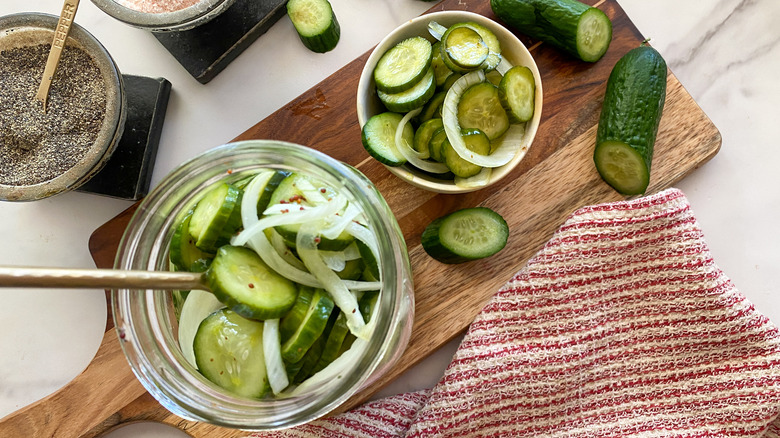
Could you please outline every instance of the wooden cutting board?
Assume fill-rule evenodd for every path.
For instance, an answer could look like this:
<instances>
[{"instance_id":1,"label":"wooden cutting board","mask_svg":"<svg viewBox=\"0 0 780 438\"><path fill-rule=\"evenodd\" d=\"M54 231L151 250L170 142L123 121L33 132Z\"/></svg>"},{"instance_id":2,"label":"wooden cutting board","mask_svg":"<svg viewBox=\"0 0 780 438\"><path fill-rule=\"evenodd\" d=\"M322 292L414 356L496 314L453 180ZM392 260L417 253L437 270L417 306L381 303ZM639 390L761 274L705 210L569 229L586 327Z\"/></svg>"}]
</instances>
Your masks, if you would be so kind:
<instances>
[{"instance_id":1,"label":"wooden cutting board","mask_svg":"<svg viewBox=\"0 0 780 438\"><path fill-rule=\"evenodd\" d=\"M354 100L359 74L368 56L367 52L235 139L279 139L315 147L342 161L355 165L374 182L396 215L408 245L415 283L416 317L410 344L397 366L374 386L350 399L340 410L355 406L448 341L463 332L489 298L523 266L575 209L587 205L624 199L601 180L591 162L596 130L607 78L617 59L645 39L614 0L588 1L608 14L614 25L613 41L605 57L594 65L578 62L551 47L520 36L536 59L542 77L544 96L542 121L536 139L520 166L496 186L464 195L440 195L412 187L396 177L366 154L361 144ZM172 425L196 437L230 437L247 435L241 432L183 420L167 412L144 389L133 376L118 345L109 308L106 334L94 360L82 374L56 393L0 420L0 436L97 436L112 429L135 421L155 421ZM649 194L667 188L714 156L722 141L718 131L670 71L667 101L657 140ZM488 206L504 216L511 230L508 245L500 254L484 260L453 266L436 263L420 247L420 233L431 220L454 210L478 205ZM98 267L111 268L119 240L136 206L131 207L93 232L88 246ZM444 0L429 11L452 9L473 11L495 19L488 1Z\"/></svg>"}]
</instances>

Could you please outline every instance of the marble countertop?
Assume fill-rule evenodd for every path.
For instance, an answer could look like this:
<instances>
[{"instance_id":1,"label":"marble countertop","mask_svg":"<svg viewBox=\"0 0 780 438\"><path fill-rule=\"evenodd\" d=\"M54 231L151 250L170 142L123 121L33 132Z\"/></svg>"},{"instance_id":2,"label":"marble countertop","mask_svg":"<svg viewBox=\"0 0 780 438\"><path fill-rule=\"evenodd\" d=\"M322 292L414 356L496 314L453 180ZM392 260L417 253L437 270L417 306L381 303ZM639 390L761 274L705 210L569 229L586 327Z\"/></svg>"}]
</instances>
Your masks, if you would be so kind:
<instances>
[{"instance_id":1,"label":"marble countertop","mask_svg":"<svg viewBox=\"0 0 780 438\"><path fill-rule=\"evenodd\" d=\"M779 123L780 83L775 77L780 68L780 31L775 20L780 14L780 2L773 0L700 2L619 0L629 17L666 59L669 67L722 133L723 141L720 154L677 184L688 197L716 261L737 286L771 321L780 322L780 297L774 272L780 265L780 171ZM106 15L90 2L82 1L75 21L95 35L111 53L123 73L169 79L173 86L152 181L153 186L178 163L235 137L376 44L391 29L434 5L420 0L330 0L342 26L342 39L334 51L319 56L302 47L292 26L285 16L209 84L201 85L187 73L150 33L124 25ZM52 393L79 374L90 362L103 336L106 314L103 291L5 290L0 290L0 418ZM0 203L0 264L75 267L94 267L87 245L89 236L98 227L128 207L132 202L81 193L69 193L33 203ZM434 385L457 347L457 338L383 390L380 396ZM61 2L49 0L5 0L0 3L0 15L26 11L59 13ZM161 425L137 424L110 433L110 437L185 435Z\"/></svg>"}]
</instances>

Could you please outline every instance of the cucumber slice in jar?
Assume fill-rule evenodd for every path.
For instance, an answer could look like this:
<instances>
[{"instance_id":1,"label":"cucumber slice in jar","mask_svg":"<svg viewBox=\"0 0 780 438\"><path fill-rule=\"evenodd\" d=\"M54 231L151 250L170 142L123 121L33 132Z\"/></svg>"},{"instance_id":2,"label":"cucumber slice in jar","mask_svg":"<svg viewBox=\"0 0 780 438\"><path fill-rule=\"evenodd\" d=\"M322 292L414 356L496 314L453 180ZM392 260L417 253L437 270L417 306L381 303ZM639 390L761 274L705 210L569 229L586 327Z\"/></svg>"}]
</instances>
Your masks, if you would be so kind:
<instances>
[{"instance_id":1,"label":"cucumber slice in jar","mask_svg":"<svg viewBox=\"0 0 780 438\"><path fill-rule=\"evenodd\" d=\"M219 247L229 242L230 237L236 232L241 225L240 206L242 191L234 186L225 183L221 183L212 189L198 202L193 211L189 227L189 233L195 240L195 246L206 252L214 252Z\"/></svg>"},{"instance_id":2,"label":"cucumber slice in jar","mask_svg":"<svg viewBox=\"0 0 780 438\"><path fill-rule=\"evenodd\" d=\"M437 219L427 226L421 237L421 242L424 249L431 257L443 263L450 264L456 264L487 257L495 254L505 247L508 237L508 227L506 222L497 212L485 207L476 207L459 210Z\"/></svg>"},{"instance_id":3,"label":"cucumber slice in jar","mask_svg":"<svg viewBox=\"0 0 780 438\"><path fill-rule=\"evenodd\" d=\"M519 123L529 121L533 116L534 111L535 89L535 80L532 72L527 66L514 66L507 71L501 80L498 87L500 100L507 112L510 122Z\"/></svg>"},{"instance_id":4,"label":"cucumber slice in jar","mask_svg":"<svg viewBox=\"0 0 780 438\"><path fill-rule=\"evenodd\" d=\"M282 358L289 363L293 363L298 362L321 335L324 331L335 305L327 292L323 289L316 289L313 295L308 309L296 330L282 345Z\"/></svg>"},{"instance_id":5,"label":"cucumber slice in jar","mask_svg":"<svg viewBox=\"0 0 780 438\"><path fill-rule=\"evenodd\" d=\"M440 47L441 57L447 67L453 71L463 73L480 67L487 58L489 53L489 50L487 45L479 34L471 28L463 26L451 26L445 33L442 38Z\"/></svg>"},{"instance_id":6,"label":"cucumber slice in jar","mask_svg":"<svg viewBox=\"0 0 780 438\"><path fill-rule=\"evenodd\" d=\"M403 117L401 114L390 112L384 112L373 116L366 122L362 129L361 137L362 143L367 152L374 158L385 165L392 166L400 166L406 163L406 160L397 147L395 143L395 136L397 128ZM407 124L403 131L403 135L411 144L413 143L414 133L412 126Z\"/></svg>"},{"instance_id":7,"label":"cucumber slice in jar","mask_svg":"<svg viewBox=\"0 0 780 438\"><path fill-rule=\"evenodd\" d=\"M400 113L404 113L423 106L432 98L435 93L436 89L435 77L432 68L429 68L421 80L410 88L401 92L395 93L388 93L381 90L377 90L377 94L380 100L389 111Z\"/></svg>"},{"instance_id":8,"label":"cucumber slice in jar","mask_svg":"<svg viewBox=\"0 0 780 438\"><path fill-rule=\"evenodd\" d=\"M442 146L442 154L446 165L454 175L463 178L467 178L478 174L483 168L464 159L454 150L449 141L445 141ZM490 150L490 141L484 133L477 129L462 129L462 137L468 150L483 155L487 155Z\"/></svg>"},{"instance_id":9,"label":"cucumber slice in jar","mask_svg":"<svg viewBox=\"0 0 780 438\"><path fill-rule=\"evenodd\" d=\"M315 373L323 369L338 357L341 353L341 348L346 337L346 335L350 333L345 315L339 311L333 325L327 335L324 345L323 350L317 363L311 372Z\"/></svg>"},{"instance_id":10,"label":"cucumber slice in jar","mask_svg":"<svg viewBox=\"0 0 780 438\"><path fill-rule=\"evenodd\" d=\"M202 272L206 270L215 254L206 252L197 247L194 240L189 231L192 213L188 213L176 229L172 238L170 246L169 258L175 269L179 271Z\"/></svg>"},{"instance_id":11,"label":"cucumber slice in jar","mask_svg":"<svg viewBox=\"0 0 780 438\"><path fill-rule=\"evenodd\" d=\"M494 140L506 132L510 125L509 118L501 103L498 88L489 82L480 82L470 87L464 91L457 105L457 120L461 128L477 128L486 134L490 140Z\"/></svg>"},{"instance_id":12,"label":"cucumber slice in jar","mask_svg":"<svg viewBox=\"0 0 780 438\"><path fill-rule=\"evenodd\" d=\"M335 48L340 38L340 26L331 6L328 0L288 0L287 5L287 13L297 32L301 41L308 49L318 53L325 53Z\"/></svg>"},{"instance_id":13,"label":"cucumber slice in jar","mask_svg":"<svg viewBox=\"0 0 780 438\"><path fill-rule=\"evenodd\" d=\"M219 249L207 273L208 285L215 296L230 309L247 318L260 320L280 318L286 314L294 304L298 294L298 290L295 283L283 277L268 267L258 254L248 248L226 245Z\"/></svg>"},{"instance_id":14,"label":"cucumber slice in jar","mask_svg":"<svg viewBox=\"0 0 780 438\"><path fill-rule=\"evenodd\" d=\"M299 286L299 290L297 298L293 306L285 316L280 320L280 338L282 343L283 343L292 336L301 324L309 310L315 289L308 286Z\"/></svg>"},{"instance_id":15,"label":"cucumber slice in jar","mask_svg":"<svg viewBox=\"0 0 780 438\"><path fill-rule=\"evenodd\" d=\"M224 389L244 397L260 398L266 394L270 388L267 377L262 341L263 323L247 319L228 309L220 309L210 315L201 322L194 339L193 346L196 364L201 374L209 380Z\"/></svg>"},{"instance_id":16,"label":"cucumber slice in jar","mask_svg":"<svg viewBox=\"0 0 780 438\"><path fill-rule=\"evenodd\" d=\"M433 52L431 43L426 39L418 36L405 39L391 48L379 59L373 73L377 90L391 94L398 93L410 89L416 84L427 74L432 62Z\"/></svg>"}]
</instances>

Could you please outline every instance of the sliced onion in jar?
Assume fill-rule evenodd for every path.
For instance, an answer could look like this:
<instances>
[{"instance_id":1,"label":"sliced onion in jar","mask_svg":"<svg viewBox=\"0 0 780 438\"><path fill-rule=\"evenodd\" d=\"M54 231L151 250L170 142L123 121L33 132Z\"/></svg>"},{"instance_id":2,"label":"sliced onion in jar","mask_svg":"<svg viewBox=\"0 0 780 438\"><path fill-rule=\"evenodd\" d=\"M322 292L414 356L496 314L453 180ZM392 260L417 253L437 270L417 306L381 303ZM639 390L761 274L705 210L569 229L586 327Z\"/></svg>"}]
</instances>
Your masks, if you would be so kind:
<instances>
[{"instance_id":1,"label":"sliced onion in jar","mask_svg":"<svg viewBox=\"0 0 780 438\"><path fill-rule=\"evenodd\" d=\"M345 269L346 265L346 260L343 252L339 251L318 251L321 258L328 268L334 271L340 272Z\"/></svg>"},{"instance_id":2,"label":"sliced onion in jar","mask_svg":"<svg viewBox=\"0 0 780 438\"><path fill-rule=\"evenodd\" d=\"M301 226L298 232L296 242L296 248L301 259L312 274L322 283L322 287L330 294L334 302L344 314L347 320L347 325L352 333L358 338L367 339L366 325L360 312L357 299L333 270L329 269L320 256L317 247L316 225L308 223Z\"/></svg>"},{"instance_id":3,"label":"sliced onion in jar","mask_svg":"<svg viewBox=\"0 0 780 438\"><path fill-rule=\"evenodd\" d=\"M395 143L396 147L408 163L419 169L427 172L441 174L449 172L449 168L442 163L424 160L421 153L413 149L411 145L403 139L403 132L409 121L415 116L421 112L422 108L418 108L409 112L401 119L395 133Z\"/></svg>"},{"instance_id":4,"label":"sliced onion in jar","mask_svg":"<svg viewBox=\"0 0 780 438\"><path fill-rule=\"evenodd\" d=\"M263 324L263 351L267 377L273 393L278 394L284 390L289 385L289 381L285 367L281 355L281 346L279 326L279 319L272 319L270 320L265 320Z\"/></svg>"},{"instance_id":5,"label":"sliced onion in jar","mask_svg":"<svg viewBox=\"0 0 780 438\"><path fill-rule=\"evenodd\" d=\"M495 151L488 155L478 154L468 149L462 137L457 115L458 104L464 91L470 87L485 80L485 76L482 70L477 70L465 74L455 82L445 96L442 109L442 120L448 140L458 155L465 160L473 164L483 167L500 167L510 162L517 152L518 144L511 144L505 141Z\"/></svg>"},{"instance_id":6,"label":"sliced onion in jar","mask_svg":"<svg viewBox=\"0 0 780 438\"><path fill-rule=\"evenodd\" d=\"M343 232L347 225L361 214L361 210L357 207L355 203L350 202L342 213L332 218L331 225L320 231L321 235L329 239L335 239Z\"/></svg>"},{"instance_id":7,"label":"sliced onion in jar","mask_svg":"<svg viewBox=\"0 0 780 438\"><path fill-rule=\"evenodd\" d=\"M245 228L252 225L259 220L257 208L257 204L262 194L262 191L273 176L275 172L271 170L262 170L255 176L252 179L246 187L243 195L240 208L242 223Z\"/></svg>"},{"instance_id":8,"label":"sliced onion in jar","mask_svg":"<svg viewBox=\"0 0 780 438\"><path fill-rule=\"evenodd\" d=\"M201 322L208 316L215 311L226 307L212 293L196 289L190 291L182 307L178 328L178 337L179 343L182 353L185 358L192 366L197 367L193 345L195 337Z\"/></svg>"},{"instance_id":9,"label":"sliced onion in jar","mask_svg":"<svg viewBox=\"0 0 780 438\"><path fill-rule=\"evenodd\" d=\"M231 239L231 244L235 246L242 246L249 240L266 228L284 225L292 225L321 220L336 213L342 209L346 203L346 198L343 196L336 196L329 202L310 208L304 208L303 210L292 208L284 213L269 215L264 217L242 231Z\"/></svg>"},{"instance_id":10,"label":"sliced onion in jar","mask_svg":"<svg viewBox=\"0 0 780 438\"><path fill-rule=\"evenodd\" d=\"M302 270L306 269L304 265L295 255L288 246L283 237L273 228L266 229L267 237L270 235L270 241L273 247L282 259L295 268Z\"/></svg>"}]
</instances>

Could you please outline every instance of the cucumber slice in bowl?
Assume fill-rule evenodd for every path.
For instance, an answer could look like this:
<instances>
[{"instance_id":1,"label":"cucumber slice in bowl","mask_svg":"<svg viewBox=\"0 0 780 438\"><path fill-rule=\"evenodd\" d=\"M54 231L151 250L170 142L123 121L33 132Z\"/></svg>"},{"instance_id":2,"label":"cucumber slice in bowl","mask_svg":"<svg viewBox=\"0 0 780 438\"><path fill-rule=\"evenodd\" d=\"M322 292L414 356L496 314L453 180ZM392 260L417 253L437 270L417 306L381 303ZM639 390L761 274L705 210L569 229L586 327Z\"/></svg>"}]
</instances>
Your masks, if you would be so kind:
<instances>
[{"instance_id":1,"label":"cucumber slice in bowl","mask_svg":"<svg viewBox=\"0 0 780 438\"><path fill-rule=\"evenodd\" d=\"M219 300L232 310L246 318L261 320L279 318L285 315L294 304L298 294L298 290L295 283L283 277L268 267L256 252L244 247L226 245L219 249L206 275L210 289Z\"/></svg>"},{"instance_id":2,"label":"cucumber slice in bowl","mask_svg":"<svg viewBox=\"0 0 780 438\"><path fill-rule=\"evenodd\" d=\"M456 211L433 221L422 233L421 242L424 249L431 257L445 264L456 264L488 257L495 254L506 246L509 231L507 223L497 212L485 207L474 207Z\"/></svg>"},{"instance_id":3,"label":"cucumber slice in bowl","mask_svg":"<svg viewBox=\"0 0 780 438\"><path fill-rule=\"evenodd\" d=\"M395 141L396 131L403 117L401 114L390 112L384 112L373 116L365 123L362 129L362 143L368 153L373 157L382 163L389 166L400 166L406 163L406 159L397 148ZM410 124L404 128L403 134L411 144L414 140L414 131Z\"/></svg>"},{"instance_id":4,"label":"cucumber slice in bowl","mask_svg":"<svg viewBox=\"0 0 780 438\"><path fill-rule=\"evenodd\" d=\"M432 45L427 39L420 37L411 37L400 42L388 50L379 60L373 72L377 90L391 94L402 92L411 88L425 76L431 66L433 55Z\"/></svg>"}]
</instances>

